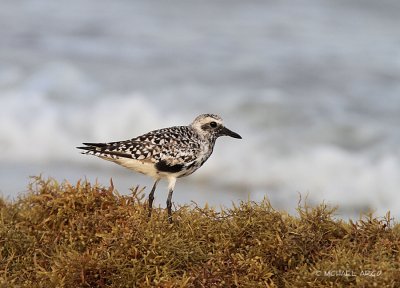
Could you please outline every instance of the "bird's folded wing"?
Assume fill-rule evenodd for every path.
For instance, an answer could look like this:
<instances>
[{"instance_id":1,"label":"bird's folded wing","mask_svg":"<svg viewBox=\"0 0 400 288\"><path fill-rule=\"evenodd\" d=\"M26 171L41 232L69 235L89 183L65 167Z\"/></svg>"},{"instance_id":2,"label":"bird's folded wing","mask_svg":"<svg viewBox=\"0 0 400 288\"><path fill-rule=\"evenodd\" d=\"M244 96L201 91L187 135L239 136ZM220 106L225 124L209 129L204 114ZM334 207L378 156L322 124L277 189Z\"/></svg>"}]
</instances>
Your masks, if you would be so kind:
<instances>
[{"instance_id":1,"label":"bird's folded wing","mask_svg":"<svg viewBox=\"0 0 400 288\"><path fill-rule=\"evenodd\" d=\"M133 139L124 141L105 143L82 143L87 146L77 147L79 149L85 150L84 154L94 155L105 159L112 160L120 158L128 158L137 160L148 161L155 163L161 160L167 162L170 166L195 160L198 148L184 145L178 145L175 143L171 143L155 144L151 142L143 141L136 141Z\"/></svg>"}]
</instances>

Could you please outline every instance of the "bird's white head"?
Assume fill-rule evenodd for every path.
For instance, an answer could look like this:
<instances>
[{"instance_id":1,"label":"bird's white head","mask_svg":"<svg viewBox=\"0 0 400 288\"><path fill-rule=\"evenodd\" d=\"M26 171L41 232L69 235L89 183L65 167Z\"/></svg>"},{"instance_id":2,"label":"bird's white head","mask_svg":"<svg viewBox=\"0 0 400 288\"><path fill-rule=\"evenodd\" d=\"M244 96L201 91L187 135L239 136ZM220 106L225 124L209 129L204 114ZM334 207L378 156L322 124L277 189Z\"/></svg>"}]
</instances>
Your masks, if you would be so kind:
<instances>
[{"instance_id":1,"label":"bird's white head","mask_svg":"<svg viewBox=\"0 0 400 288\"><path fill-rule=\"evenodd\" d=\"M223 121L221 117L217 115L213 114L203 114L196 117L195 119L190 125L197 133L205 138L213 141L217 138L221 136L229 136L234 138L243 139L240 135L230 130L223 125Z\"/></svg>"}]
</instances>

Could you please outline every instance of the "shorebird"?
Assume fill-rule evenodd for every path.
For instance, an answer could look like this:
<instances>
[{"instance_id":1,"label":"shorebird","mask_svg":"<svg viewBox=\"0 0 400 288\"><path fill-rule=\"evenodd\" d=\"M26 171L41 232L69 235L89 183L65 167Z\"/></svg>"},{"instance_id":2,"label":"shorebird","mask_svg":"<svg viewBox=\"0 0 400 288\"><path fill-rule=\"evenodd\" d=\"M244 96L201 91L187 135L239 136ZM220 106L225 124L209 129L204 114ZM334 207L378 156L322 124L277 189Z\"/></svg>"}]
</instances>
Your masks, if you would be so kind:
<instances>
[{"instance_id":1,"label":"shorebird","mask_svg":"<svg viewBox=\"0 0 400 288\"><path fill-rule=\"evenodd\" d=\"M160 180L164 178L168 180L168 195L167 199L168 221L172 224L172 196L177 178L185 177L193 173L205 163L212 153L217 138L221 136L229 136L235 138L241 139L240 135L230 130L223 125L223 121L220 116L213 114L202 114L195 118L193 122L187 126L177 126L155 130L145 134L128 140L122 141L103 143L82 143L86 146L76 148L85 150L82 154L94 155L106 160L113 162L134 171L150 176L155 180L148 199L148 216L151 216L154 193Z\"/></svg>"}]
</instances>

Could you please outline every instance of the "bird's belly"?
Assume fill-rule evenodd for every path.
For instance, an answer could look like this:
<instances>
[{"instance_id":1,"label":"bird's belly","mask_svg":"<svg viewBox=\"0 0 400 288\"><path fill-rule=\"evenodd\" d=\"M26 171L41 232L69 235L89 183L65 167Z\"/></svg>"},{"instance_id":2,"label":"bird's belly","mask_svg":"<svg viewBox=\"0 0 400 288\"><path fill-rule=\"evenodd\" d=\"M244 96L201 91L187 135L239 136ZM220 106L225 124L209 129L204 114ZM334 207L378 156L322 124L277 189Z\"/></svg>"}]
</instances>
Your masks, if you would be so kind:
<instances>
[{"instance_id":1,"label":"bird's belly","mask_svg":"<svg viewBox=\"0 0 400 288\"><path fill-rule=\"evenodd\" d=\"M124 167L139 173L141 173L149 176L158 178L157 171L157 170L152 162L148 161L143 161L132 159L122 158L120 158L113 161L120 165Z\"/></svg>"}]
</instances>

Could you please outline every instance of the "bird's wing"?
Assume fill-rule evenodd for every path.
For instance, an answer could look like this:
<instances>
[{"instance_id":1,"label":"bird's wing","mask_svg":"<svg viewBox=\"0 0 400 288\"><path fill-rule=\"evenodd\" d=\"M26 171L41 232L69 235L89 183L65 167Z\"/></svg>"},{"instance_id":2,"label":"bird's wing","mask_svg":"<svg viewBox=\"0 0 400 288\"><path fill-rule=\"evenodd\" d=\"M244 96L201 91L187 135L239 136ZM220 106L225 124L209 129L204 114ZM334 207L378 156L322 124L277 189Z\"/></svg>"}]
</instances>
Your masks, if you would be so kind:
<instances>
[{"instance_id":1,"label":"bird's wing","mask_svg":"<svg viewBox=\"0 0 400 288\"><path fill-rule=\"evenodd\" d=\"M156 130L135 138L129 140L105 143L82 143L86 146L76 148L84 150L83 154L95 155L104 159L113 161L119 158L128 158L148 162L156 163L161 161L166 165L172 166L194 161L200 149L199 145L191 139L193 136L190 131L186 131L184 126Z\"/></svg>"}]
</instances>

